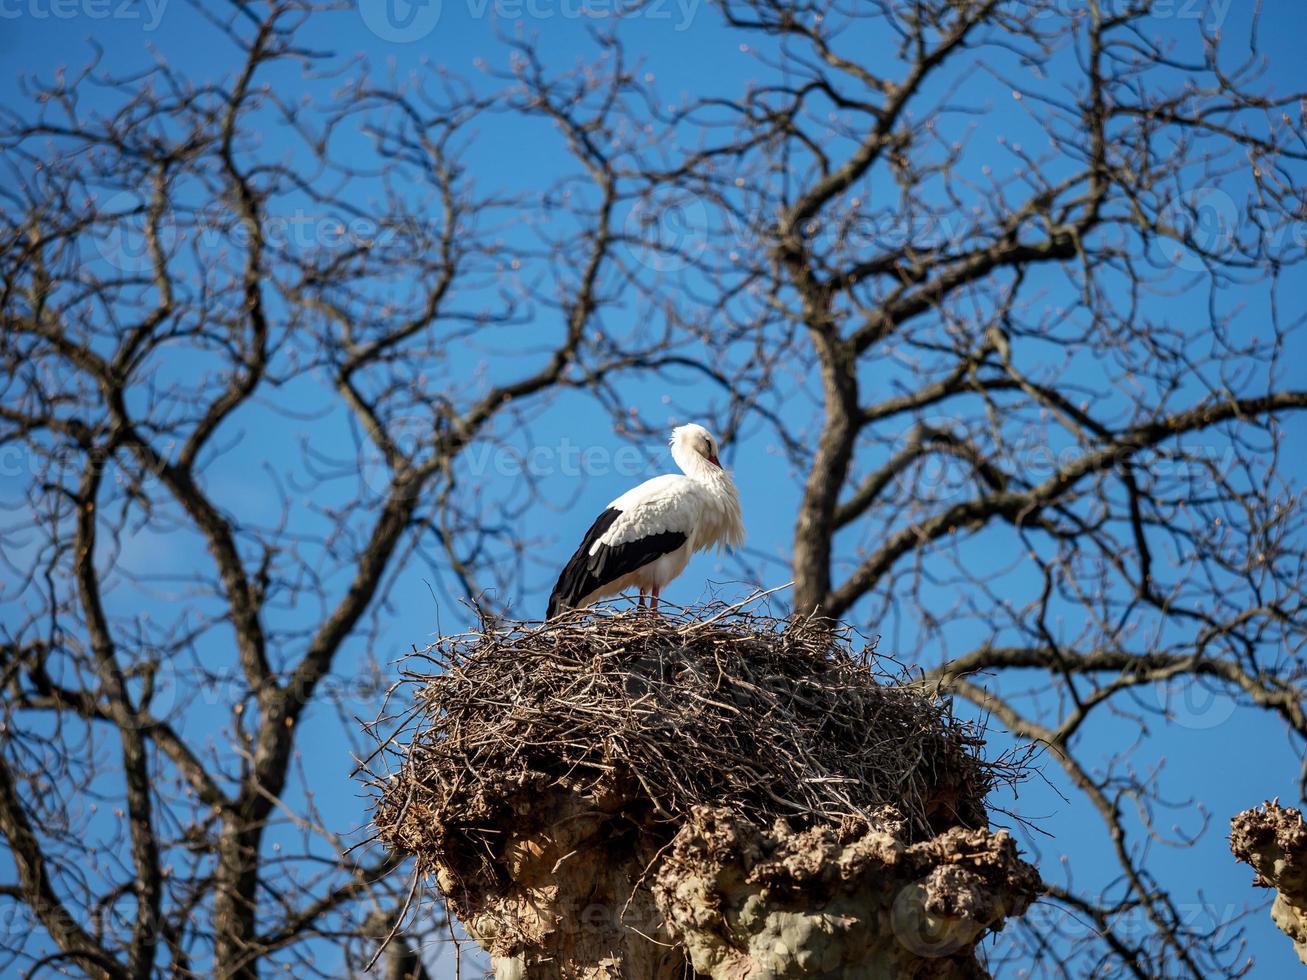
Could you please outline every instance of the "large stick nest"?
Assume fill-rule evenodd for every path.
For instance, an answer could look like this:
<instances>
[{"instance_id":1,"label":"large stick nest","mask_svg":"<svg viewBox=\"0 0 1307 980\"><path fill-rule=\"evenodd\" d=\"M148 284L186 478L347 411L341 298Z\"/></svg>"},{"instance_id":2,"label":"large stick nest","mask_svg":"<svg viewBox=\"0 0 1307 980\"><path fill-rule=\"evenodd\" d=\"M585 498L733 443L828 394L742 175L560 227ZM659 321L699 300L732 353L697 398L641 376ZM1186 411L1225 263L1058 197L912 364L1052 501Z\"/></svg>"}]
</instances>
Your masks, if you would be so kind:
<instances>
[{"instance_id":1,"label":"large stick nest","mask_svg":"<svg viewBox=\"0 0 1307 980\"><path fill-rule=\"evenodd\" d=\"M575 612L541 625L488 624L481 631L445 638L411 659L407 678L418 685L416 706L371 759L372 770L397 762L397 771L377 777L374 822L390 846L435 862L459 851L493 849L495 828L530 819L534 799L559 788L598 800L620 799L623 810L645 829L666 821L669 839L680 819L698 804L728 808L765 826L780 817L795 825L869 816L891 804L904 820L908 839L926 839L950 827L985 827L984 796L995 780L1011 776L1006 764L980 758L981 732L952 715L950 703L912 685L903 671L827 620L791 621L719 607L675 614Z\"/></svg>"}]
</instances>

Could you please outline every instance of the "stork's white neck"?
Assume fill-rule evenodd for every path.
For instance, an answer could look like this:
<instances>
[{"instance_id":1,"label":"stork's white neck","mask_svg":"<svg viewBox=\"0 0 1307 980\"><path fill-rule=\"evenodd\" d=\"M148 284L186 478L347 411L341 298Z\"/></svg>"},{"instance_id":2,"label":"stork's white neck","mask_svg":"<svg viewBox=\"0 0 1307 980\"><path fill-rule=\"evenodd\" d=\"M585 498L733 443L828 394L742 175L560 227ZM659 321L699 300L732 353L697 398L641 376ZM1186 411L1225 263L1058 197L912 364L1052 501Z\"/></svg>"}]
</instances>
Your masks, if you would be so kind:
<instances>
[{"instance_id":1,"label":"stork's white neck","mask_svg":"<svg viewBox=\"0 0 1307 980\"><path fill-rule=\"evenodd\" d=\"M745 535L740 506L738 491L729 473L689 447L674 445L672 451L673 458L688 478L708 491L708 498L711 502L700 515L699 523L695 530L694 550L715 546L721 547L741 545Z\"/></svg>"},{"instance_id":2,"label":"stork's white neck","mask_svg":"<svg viewBox=\"0 0 1307 980\"><path fill-rule=\"evenodd\" d=\"M673 446L671 453L674 460L685 475L691 478L708 484L714 488L724 484L734 489L733 482L725 470L709 462L704 456L690 448L677 443Z\"/></svg>"}]
</instances>

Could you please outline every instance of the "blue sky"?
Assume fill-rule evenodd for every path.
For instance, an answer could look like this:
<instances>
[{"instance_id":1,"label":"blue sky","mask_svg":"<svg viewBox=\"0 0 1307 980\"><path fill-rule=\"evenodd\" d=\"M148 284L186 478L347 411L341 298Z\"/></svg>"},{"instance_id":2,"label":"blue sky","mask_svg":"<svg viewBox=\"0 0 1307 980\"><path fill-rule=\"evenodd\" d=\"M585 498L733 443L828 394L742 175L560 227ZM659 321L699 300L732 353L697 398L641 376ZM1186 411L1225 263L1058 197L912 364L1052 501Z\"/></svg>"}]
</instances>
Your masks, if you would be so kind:
<instances>
[{"instance_id":1,"label":"blue sky","mask_svg":"<svg viewBox=\"0 0 1307 980\"><path fill-rule=\"evenodd\" d=\"M1234 863L1224 845L1225 820L1237 810L1270 797L1294 798L1298 762L1280 726L1217 701L1180 712L1183 724L1162 726L1134 760L1141 771L1164 763L1161 779L1173 800L1199 794L1212 812L1212 829L1193 850L1156 849L1156 866L1177 889L1177 901L1212 920L1213 930L1227 925L1230 909L1267 898L1250 887L1251 871ZM434 0L412 7L403 0L361 0L314 19L303 36L312 46L369 59L377 72L403 77L441 65L475 78L483 64L502 68L508 57L495 32L538 32L555 68L596 53L586 26L606 22L616 0ZM155 48L196 78L228 73L232 64L230 47L212 42L196 12L181 0L129 3L119 0L0 0L0 98L12 106L22 99L20 74L80 65L93 38L111 68L140 66ZM687 94L736 89L761 73L755 51L741 48L741 37L722 30L716 13L704 0L670 0L647 9L625 35L670 103ZM560 505L529 515L542 541L525 596L506 597L523 616L538 615L553 573L598 510L633 482L670 465L657 441L641 448L643 464L589 469L585 481L560 472L545 482ZM248 519L269 518L269 496L252 473L306 435L322 448L345 443L348 434L339 415L311 423L253 414L233 421L241 439L210 471L210 491L228 508ZM1095 873L1111 878L1102 827L1049 761L1048 781L1030 780L1010 805L1052 836L1031 838L1046 877L1057 879L1060 856L1069 854L1078 887L1090 887ZM753 557L763 562L765 585L782 583L798 488L765 436L746 434L727 454L741 486ZM442 628L461 626L463 614L432 570L415 562L400 571L380 650L347 649L342 668L371 654L386 662L436 632L435 590ZM531 190L568 167L556 141L527 128L486 125L469 152L479 182L508 190ZM319 714L304 741L324 757L341 759L316 781L315 795L344 833L364 819L335 721ZM1263 41L1271 84L1301 87L1300 42L1307 33L1307 8L1294 0L1273 0L1265 5ZM615 450L623 444L580 398L564 397L531 427L529 440ZM1250 12L1225 0L1177 0L1159 6L1158 33L1190 38L1196 22L1220 23L1227 34L1237 37ZM205 559L197 540L142 533L128 540L119 561L165 570ZM1280 977L1297 966L1289 944L1259 912L1246 924L1257 977ZM996 96L984 129L1013 141L1036 138L1029 105ZM668 596L689 603L702 595L704 578L734 579L740 572L733 562L701 555ZM913 660L913 622L859 625L902 659ZM662 389L648 383L624 393L646 421L674 415ZM1103 714L1083 735L1087 758L1121 749L1111 714ZM967 160L979 167L1013 165L1002 146L978 139ZM721 399L718 391L689 382L674 393L677 404L707 408ZM1179 318L1202 315L1204 296L1177 296L1156 314ZM1255 332L1266 298L1256 288L1240 291L1247 328ZM1285 304L1307 309L1307 287L1292 284L1280 294ZM359 715L370 716L369 691L349 693ZM205 729L212 721L202 695L194 710L196 725ZM866 37L867 58L883 57L884 38ZM1179 807L1175 822L1193 828L1197 819L1192 808ZM153 600L123 593L115 598L127 609ZM512 470L491 467L489 481L512 481ZM473 366L483 354L470 347L455 354ZM286 626L317 611L301 609L286 613ZM5 468L3 480L21 481L22 466ZM1088 364L1075 367L1090 382L1097 368ZM885 383L908 372L886 367ZM181 377L195 365L179 362L173 366ZM1294 434L1299 447L1307 448L1300 424ZM305 390L304 406L314 407L314 392Z\"/></svg>"}]
</instances>

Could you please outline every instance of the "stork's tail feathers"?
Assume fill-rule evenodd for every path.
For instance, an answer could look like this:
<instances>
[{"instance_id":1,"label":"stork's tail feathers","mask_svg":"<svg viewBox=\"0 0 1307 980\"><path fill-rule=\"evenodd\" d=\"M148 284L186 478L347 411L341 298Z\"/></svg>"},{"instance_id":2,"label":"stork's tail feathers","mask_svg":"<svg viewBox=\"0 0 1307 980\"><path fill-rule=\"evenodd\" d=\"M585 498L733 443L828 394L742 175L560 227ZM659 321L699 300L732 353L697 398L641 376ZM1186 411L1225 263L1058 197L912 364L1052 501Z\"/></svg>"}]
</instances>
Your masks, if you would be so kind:
<instances>
[{"instance_id":1,"label":"stork's tail feathers","mask_svg":"<svg viewBox=\"0 0 1307 980\"><path fill-rule=\"evenodd\" d=\"M618 510L607 508L597 519L586 534L580 546L563 569L551 593L547 606L546 619L551 619L561 611L575 606L601 582L595 580L595 574L600 562L592 559L590 552L603 535L620 515Z\"/></svg>"},{"instance_id":2,"label":"stork's tail feathers","mask_svg":"<svg viewBox=\"0 0 1307 980\"><path fill-rule=\"evenodd\" d=\"M562 598L556 589L551 594L548 601L545 618L547 620L554 618L558 613L562 611Z\"/></svg>"},{"instance_id":3,"label":"stork's tail feathers","mask_svg":"<svg viewBox=\"0 0 1307 980\"><path fill-rule=\"evenodd\" d=\"M574 557L564 569L550 595L546 611L546 620L551 619L560 613L575 606L583 596L582 575L584 558L580 559Z\"/></svg>"}]
</instances>

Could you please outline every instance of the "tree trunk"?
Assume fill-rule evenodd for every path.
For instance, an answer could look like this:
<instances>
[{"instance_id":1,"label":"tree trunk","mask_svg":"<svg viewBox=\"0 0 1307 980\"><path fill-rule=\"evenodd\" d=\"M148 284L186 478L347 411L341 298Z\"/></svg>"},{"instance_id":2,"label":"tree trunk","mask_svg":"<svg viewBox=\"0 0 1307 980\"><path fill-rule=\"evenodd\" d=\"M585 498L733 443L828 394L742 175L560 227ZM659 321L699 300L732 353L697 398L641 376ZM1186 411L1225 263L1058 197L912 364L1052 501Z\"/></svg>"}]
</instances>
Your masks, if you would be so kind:
<instances>
[{"instance_id":1,"label":"tree trunk","mask_svg":"<svg viewBox=\"0 0 1307 980\"><path fill-rule=\"evenodd\" d=\"M1264 807L1245 810L1233 818L1230 838L1232 850L1236 858L1256 868L1255 885L1277 889L1277 895L1271 907L1271 919L1291 940L1300 960L1307 965L1307 822L1300 811L1280 806L1277 801L1269 801Z\"/></svg>"}]
</instances>

